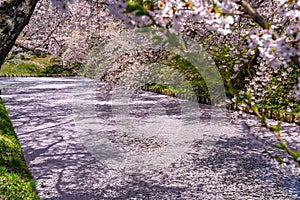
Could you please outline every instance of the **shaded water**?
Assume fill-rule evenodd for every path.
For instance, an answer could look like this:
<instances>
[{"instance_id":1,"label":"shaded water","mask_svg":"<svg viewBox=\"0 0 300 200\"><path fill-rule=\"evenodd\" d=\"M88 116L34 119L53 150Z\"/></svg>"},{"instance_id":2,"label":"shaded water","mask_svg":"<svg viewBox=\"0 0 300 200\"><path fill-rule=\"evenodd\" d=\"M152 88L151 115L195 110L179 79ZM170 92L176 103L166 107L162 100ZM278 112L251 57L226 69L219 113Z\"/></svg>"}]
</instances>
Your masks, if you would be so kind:
<instances>
[{"instance_id":1,"label":"shaded water","mask_svg":"<svg viewBox=\"0 0 300 200\"><path fill-rule=\"evenodd\" d=\"M225 126L213 147L212 151L203 154L203 146L207 141L200 137L195 137L178 157L155 171L134 173L123 173L121 169L116 168L111 158L113 154L103 155L112 150L111 143L126 151L143 155L148 148L153 150L173 139L170 130L176 129L176 122L182 123L183 129L189 127L194 131L193 122L197 121L198 125L197 129L201 136L210 133L205 129L214 123L211 119L215 112L208 106L202 105L198 111L188 112L189 107L185 107L183 102L164 96L141 91L135 92L127 105L115 98L114 104L109 99L114 95L106 83L93 83L91 79L73 78L0 78L1 96L8 110L25 155L25 159L38 185L39 194L46 199L111 199L146 198L150 196L153 199L216 199L299 199L300 181L298 177L284 175L264 159L261 153L261 147L254 138L249 137L241 122L247 122L254 119L250 116L243 120L237 120L233 123L229 123L229 116L225 115ZM297 135L299 128L286 125L286 137L292 141L299 142ZM143 130L143 137L139 137L125 133L137 129ZM153 132L161 133L161 137L146 137L147 133L153 136ZM102 145L100 136L104 136L109 145ZM126 113L130 115L124 118L120 116ZM185 115L181 114L183 110L187 110Z\"/></svg>"}]
</instances>

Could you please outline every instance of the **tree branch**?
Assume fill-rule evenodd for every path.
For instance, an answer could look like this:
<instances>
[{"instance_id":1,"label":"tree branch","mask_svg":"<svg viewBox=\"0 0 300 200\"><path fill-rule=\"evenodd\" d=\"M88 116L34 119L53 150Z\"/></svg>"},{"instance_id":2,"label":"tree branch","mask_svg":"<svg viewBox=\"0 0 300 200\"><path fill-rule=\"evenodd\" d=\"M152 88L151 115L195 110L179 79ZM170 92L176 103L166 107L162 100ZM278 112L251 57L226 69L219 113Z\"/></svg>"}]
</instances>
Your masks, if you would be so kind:
<instances>
[{"instance_id":1,"label":"tree branch","mask_svg":"<svg viewBox=\"0 0 300 200\"><path fill-rule=\"evenodd\" d=\"M264 29L268 29L269 27L269 23L253 8L247 0L241 0L237 2L237 3L242 6L247 14L258 24ZM299 68L300 66L299 56L294 56L290 58L296 66L297 65ZM280 37L280 35L278 33L274 32L273 34L273 38L275 39L279 39Z\"/></svg>"}]
</instances>

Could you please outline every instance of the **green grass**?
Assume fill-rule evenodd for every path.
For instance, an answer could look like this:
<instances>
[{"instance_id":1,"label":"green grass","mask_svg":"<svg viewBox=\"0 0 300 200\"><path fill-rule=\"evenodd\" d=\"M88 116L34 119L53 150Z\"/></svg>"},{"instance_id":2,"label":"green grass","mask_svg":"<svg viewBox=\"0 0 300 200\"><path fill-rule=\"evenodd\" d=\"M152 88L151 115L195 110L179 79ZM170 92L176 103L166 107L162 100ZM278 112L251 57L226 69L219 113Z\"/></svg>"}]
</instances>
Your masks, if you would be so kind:
<instances>
[{"instance_id":1,"label":"green grass","mask_svg":"<svg viewBox=\"0 0 300 200\"><path fill-rule=\"evenodd\" d=\"M0 72L0 74L11 75L29 75L42 74L43 67L41 67L32 63L23 62L19 64L16 64L11 61L7 61L6 63L2 65Z\"/></svg>"},{"instance_id":2,"label":"green grass","mask_svg":"<svg viewBox=\"0 0 300 200\"><path fill-rule=\"evenodd\" d=\"M35 200L40 199L36 191L35 183L31 174L26 165L22 151L18 140L14 131L6 110L0 97L0 200Z\"/></svg>"},{"instance_id":3,"label":"green grass","mask_svg":"<svg viewBox=\"0 0 300 200\"><path fill-rule=\"evenodd\" d=\"M193 94L195 95L209 98L208 88L207 88L205 80L202 77L197 71L189 62L177 55L170 57L159 61L159 62L172 68L176 70L185 77L188 83L189 87L187 87L180 85L173 86L167 85L163 85L155 83L151 83L145 84L152 88L156 88L170 91L176 93ZM292 101L290 98L287 98L287 92L290 91L295 83L291 82L291 80L288 80L285 87L281 86L276 90L271 89L272 84L268 90L268 94L260 106L262 108L266 108L273 111L277 111L281 113L289 114L293 114L296 116L300 116L300 105L295 104L289 108L291 108L291 112L287 112L286 106ZM239 92L244 83L238 82L233 85L235 93ZM226 85L226 81L224 81L227 96L230 97L231 92L229 90L231 88ZM226 80L227 74L221 73L223 80ZM294 80L300 75L297 72L295 76L291 79ZM278 103L278 98L285 100L283 103ZM282 80L280 83L273 83L277 85L283 84Z\"/></svg>"},{"instance_id":4,"label":"green grass","mask_svg":"<svg viewBox=\"0 0 300 200\"><path fill-rule=\"evenodd\" d=\"M0 75L53 75L57 74L61 75L62 74L67 75L73 73L68 71L60 66L56 64L42 66L44 65L38 65L29 61L24 61L18 64L16 64L12 61L7 61L7 62L3 64L0 70Z\"/></svg>"},{"instance_id":5,"label":"green grass","mask_svg":"<svg viewBox=\"0 0 300 200\"><path fill-rule=\"evenodd\" d=\"M186 80L183 81L177 80L178 85L168 86L159 85L154 83L150 83L151 87L156 87L162 89L169 90L173 92L178 93L195 94L199 96L209 96L209 91L204 79L203 80L202 76L194 66L189 62L178 55L175 55L170 58L163 60L159 61L160 63L168 66L172 69L176 71Z\"/></svg>"},{"instance_id":6,"label":"green grass","mask_svg":"<svg viewBox=\"0 0 300 200\"><path fill-rule=\"evenodd\" d=\"M76 64L72 67L65 67L61 66L59 60L57 59L52 58L48 57L40 57L33 55L32 55L28 58L14 59L14 55L9 55L5 63L1 66L0 73L0 75L54 75L73 75L77 73L76 71L80 64Z\"/></svg>"}]
</instances>

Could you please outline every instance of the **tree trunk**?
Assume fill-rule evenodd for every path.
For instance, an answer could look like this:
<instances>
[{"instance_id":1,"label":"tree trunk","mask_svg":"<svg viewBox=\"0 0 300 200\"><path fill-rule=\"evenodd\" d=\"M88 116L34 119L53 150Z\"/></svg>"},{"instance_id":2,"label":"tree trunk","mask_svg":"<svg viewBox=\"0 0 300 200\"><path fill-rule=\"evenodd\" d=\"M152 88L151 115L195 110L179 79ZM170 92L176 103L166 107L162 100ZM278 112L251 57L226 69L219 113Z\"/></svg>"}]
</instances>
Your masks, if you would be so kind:
<instances>
[{"instance_id":1,"label":"tree trunk","mask_svg":"<svg viewBox=\"0 0 300 200\"><path fill-rule=\"evenodd\" d=\"M31 16L34 10L38 0L5 0L0 6L0 69L7 55L10 51L19 35L23 29L28 23Z\"/></svg>"}]
</instances>

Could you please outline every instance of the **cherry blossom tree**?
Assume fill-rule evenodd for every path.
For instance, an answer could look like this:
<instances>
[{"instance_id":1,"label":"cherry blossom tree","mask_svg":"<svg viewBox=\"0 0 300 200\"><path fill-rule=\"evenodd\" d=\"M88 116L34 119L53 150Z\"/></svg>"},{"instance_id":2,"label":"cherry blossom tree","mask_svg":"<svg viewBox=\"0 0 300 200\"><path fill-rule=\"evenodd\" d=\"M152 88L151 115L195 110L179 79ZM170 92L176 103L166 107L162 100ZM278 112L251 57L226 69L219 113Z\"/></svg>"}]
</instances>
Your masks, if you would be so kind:
<instances>
[{"instance_id":1,"label":"cherry blossom tree","mask_svg":"<svg viewBox=\"0 0 300 200\"><path fill-rule=\"evenodd\" d=\"M10 51L14 44L17 38L23 29L28 23L31 16L37 3L37 0L12 0L8 1L4 0L0 0L0 56L0 68L3 63L5 58Z\"/></svg>"},{"instance_id":2,"label":"cherry blossom tree","mask_svg":"<svg viewBox=\"0 0 300 200\"><path fill-rule=\"evenodd\" d=\"M275 126L269 125L266 121L265 116L258 112L258 107L269 91L265 89L274 81L275 74L279 74L278 81L287 80L295 73L299 72L300 62L299 58L300 52L300 22L300 1L294 0L270 0L264 1L230 0L225 1L211 0L160 0L156 1L152 0L145 1L141 0L119 0L115 4L111 2L111 11L125 22L128 27L135 27L154 26L165 27L175 32L182 32L188 34L193 34L195 39L204 46L212 54L219 68L230 71L230 79L235 79L241 71L249 71L241 77L247 81L245 90L240 90L239 94L231 100L241 99L250 106L252 111L260 118L262 125L274 132L274 134L280 143L278 147L288 153L292 159L300 166L300 157L298 152L289 148L285 141L280 137L280 122ZM288 94L288 98L293 98L299 101L300 76L297 85L294 87L294 91ZM222 55L223 60L218 60L219 55ZM226 61L226 57L231 58ZM276 85L271 88L276 89ZM282 98L277 101L282 102ZM231 65L233 70L228 67ZM289 105L293 106L293 102Z\"/></svg>"},{"instance_id":3,"label":"cherry blossom tree","mask_svg":"<svg viewBox=\"0 0 300 200\"><path fill-rule=\"evenodd\" d=\"M224 47L230 47L229 55L234 61L234 70L230 77L234 79L239 72L241 67L247 63L251 63L255 57L256 61L252 67L257 69L254 77L245 77L249 80L248 89L253 89L253 96L264 96L264 88L271 80L274 72L282 71L282 78L286 79L291 72L298 69L300 65L299 57L300 51L299 15L300 1L275 0L261 1L232 0L222 1L213 0L209 1L187 0L177 0L143 1L139 0L133 1L120 0L115 4L111 3L111 10L116 16L120 18L129 26L140 27L150 25L155 25L169 28L174 31L185 32L193 32L197 40L206 46L207 50L216 54L224 50ZM299 85L297 85L293 94L299 100ZM256 98L257 103L262 99ZM226 65L219 65L222 69ZM241 54L244 54L241 59Z\"/></svg>"},{"instance_id":4,"label":"cherry blossom tree","mask_svg":"<svg viewBox=\"0 0 300 200\"><path fill-rule=\"evenodd\" d=\"M94 47L106 39L119 32L123 29L122 24L111 15L106 7L105 2L98 0L90 0L82 1L76 0L72 1L48 0L40 0L30 22L26 27L18 39L15 45L18 49L22 49L26 51L41 51L52 55L52 56L60 58L63 66L71 66L77 62L82 63L87 60L88 52Z\"/></svg>"},{"instance_id":5,"label":"cherry blossom tree","mask_svg":"<svg viewBox=\"0 0 300 200\"><path fill-rule=\"evenodd\" d=\"M299 1L272 0L262 1L230 0L226 1L186 0L149 0L145 1L139 0L134 1L118 0L120 1L104 0L77 1L73 0L40 0L37 8L30 23L25 29L15 45L26 50L41 50L62 58L63 64L72 64L76 62L84 62L88 51L102 41L111 36L113 32L119 32L124 28L114 17L120 18L130 27L140 27L148 25L164 26L174 31L183 32L192 36L208 50L213 55L228 54L222 57L229 57L230 60L219 60L214 56L219 68L228 72L231 80L238 82L243 78L246 90L251 90L255 103L260 103L268 92L266 88L272 80L274 73L278 73L282 75L278 80L286 80L292 72L299 70L300 35L299 30ZM288 93L288 98L295 96L299 101L299 81L292 92ZM279 101L285 101L282 97ZM247 75L241 72L246 71ZM272 85L272 89L277 87Z\"/></svg>"},{"instance_id":6,"label":"cherry blossom tree","mask_svg":"<svg viewBox=\"0 0 300 200\"><path fill-rule=\"evenodd\" d=\"M239 83L243 79L242 85L246 85L246 90L251 90L255 103L260 103L268 92L266 88L272 80L274 73L281 73L282 77L278 77L279 80L286 80L291 72L297 71L299 67L299 41L298 24L299 20L298 1L278 1L274 0L262 1L229 0L225 1L193 1L165 0L131 1L121 0L117 1L103 0L78 1L74 0L40 0L37 8L30 23L25 29L15 45L26 50L41 50L61 58L64 65L69 65L86 60L89 50L116 33L122 31L124 27L114 17L122 19L129 28L151 25L166 27L173 31L184 32L195 38L200 43L213 55L220 55L226 51L230 61L214 59L223 71L228 72L228 79ZM287 96L291 99L294 95L299 101L299 84ZM284 97L279 101L286 101ZM246 77L243 71L247 71Z\"/></svg>"}]
</instances>

